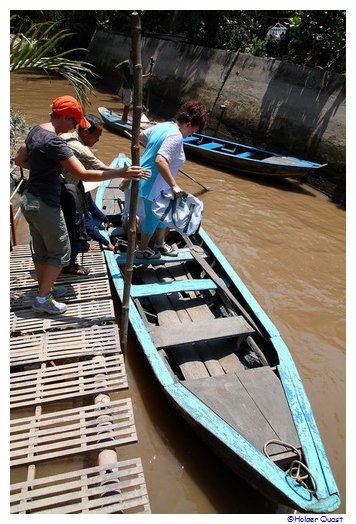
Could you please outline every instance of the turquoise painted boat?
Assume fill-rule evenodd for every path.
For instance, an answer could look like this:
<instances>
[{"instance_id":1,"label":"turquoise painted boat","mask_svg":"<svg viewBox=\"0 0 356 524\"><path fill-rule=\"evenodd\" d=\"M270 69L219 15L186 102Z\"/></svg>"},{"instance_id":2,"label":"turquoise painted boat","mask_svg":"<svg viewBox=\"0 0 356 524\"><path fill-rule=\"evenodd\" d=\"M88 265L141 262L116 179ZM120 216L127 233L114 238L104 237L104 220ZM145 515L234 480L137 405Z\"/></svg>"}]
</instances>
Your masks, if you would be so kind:
<instances>
[{"instance_id":1,"label":"turquoise painted boat","mask_svg":"<svg viewBox=\"0 0 356 524\"><path fill-rule=\"evenodd\" d=\"M183 141L184 148L187 155L195 159L212 164L217 167L228 168L248 175L268 177L284 177L301 178L323 167L328 164L321 164L281 154L210 136L201 134L194 134L190 137L186 137Z\"/></svg>"},{"instance_id":2,"label":"turquoise painted boat","mask_svg":"<svg viewBox=\"0 0 356 524\"><path fill-rule=\"evenodd\" d=\"M154 374L168 398L197 433L225 463L267 497L301 512L325 513L335 511L340 505L339 494L306 393L290 353L279 332L204 229L200 228L197 234L184 238L174 231L170 233L170 243L175 242L178 248L177 258L163 256L158 260L134 259L133 281L130 294L129 319ZM120 222L118 198L122 198L117 181L104 182L98 189L96 201L116 226L107 233L121 250L115 254L106 250L105 255L116 291L121 301L123 296L127 240ZM121 167L130 160L121 154L111 165Z\"/></svg>"},{"instance_id":3,"label":"turquoise painted boat","mask_svg":"<svg viewBox=\"0 0 356 524\"><path fill-rule=\"evenodd\" d=\"M125 134L125 131L131 133L132 131L132 116L129 116L126 124L122 120L122 113L105 107L98 107L98 111L105 125L109 128L121 134ZM142 114L141 121L141 128L144 129L151 126L156 124L156 122L151 121L147 118L145 114Z\"/></svg>"}]
</instances>

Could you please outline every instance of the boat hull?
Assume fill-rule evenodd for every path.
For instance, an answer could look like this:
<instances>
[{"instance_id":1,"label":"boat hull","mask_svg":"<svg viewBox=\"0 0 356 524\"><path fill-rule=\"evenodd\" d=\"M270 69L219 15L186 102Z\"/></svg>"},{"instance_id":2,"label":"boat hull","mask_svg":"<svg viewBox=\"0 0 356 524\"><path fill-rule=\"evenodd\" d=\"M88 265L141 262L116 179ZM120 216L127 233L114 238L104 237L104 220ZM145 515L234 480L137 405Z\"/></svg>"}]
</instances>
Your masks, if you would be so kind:
<instances>
[{"instance_id":1,"label":"boat hull","mask_svg":"<svg viewBox=\"0 0 356 524\"><path fill-rule=\"evenodd\" d=\"M245 457L238 454L223 442L213 433L201 424L192 416L190 411L185 410L181 403L177 402L175 398L165 389L165 393L168 399L201 440L217 455L224 464L240 477L250 484L260 493L268 499L278 504L286 506L286 513L288 507L301 512L319 513L334 512L340 505L340 500L337 494L330 497L325 501L315 501L311 495L309 501L304 497L301 498L301 504L296 503L296 499L288 497L284 491L277 489L276 485L255 469Z\"/></svg>"},{"instance_id":2,"label":"boat hull","mask_svg":"<svg viewBox=\"0 0 356 524\"><path fill-rule=\"evenodd\" d=\"M204 135L194 135L184 140L184 148L187 155L218 167L226 168L243 173L247 175L280 178L290 177L295 178L301 178L309 174L313 171L323 166L319 164L292 157L282 155L240 144L211 137Z\"/></svg>"},{"instance_id":3,"label":"boat hull","mask_svg":"<svg viewBox=\"0 0 356 524\"><path fill-rule=\"evenodd\" d=\"M162 296L162 284L165 288L163 293L174 294L178 288L187 292L194 287L207 290L215 287L204 278L200 283L193 279L188 280L189 288L183 285L181 281L167 282L132 286L129 308L129 319L144 353L158 382L169 399L193 429L229 467L267 497L279 503L304 512L325 513L334 511L341 505L338 492L308 400L292 358L278 331L202 227L196 239L206 252L224 271L224 280L231 282L230 289L238 291L239 299L248 309L256 328L263 326L264 336L270 346L270 351L275 354L273 368L259 367L235 372L227 375L197 379L179 377L168 365L164 349L159 351L159 347L166 347L165 343L159 344L154 336L156 325L147 326L147 319L143 318L142 306L136 305L140 297L146 297L144 304L154 296ZM315 481L315 494L292 478L281 464L268 458L254 440L259 430L257 426L251 434L248 425L250 410L243 408L244 401L235 392L238 376L256 377L266 374L272 379L271 386L277 382L292 421L292 430L297 432L297 439ZM124 254L116 255L110 251L105 251L105 255L115 288L121 301L124 293L124 277L118 266L124 268ZM216 403L215 387L217 383L228 386L232 395L220 398L222 404L228 408L223 417ZM279 432L284 430L284 424L280 424L282 413L266 406L272 417L267 419L269 428L278 418ZM209 324L222 321L216 318L208 323L200 339L203 351L208 350ZM105 182L97 192L97 205L102 208ZM243 433L237 430L244 410L248 413ZM191 264L193 257L182 248L182 260ZM203 385L210 395L210 399L195 392ZM167 257L168 264L180 265L180 252L176 259ZM194 330L194 322L183 333L188 338ZM268 390L259 386L263 399L268 398ZM168 330L171 337L174 330L170 324ZM257 435L261 443L267 440ZM120 167L117 160L111 164ZM228 326L232 317L226 317ZM257 397L253 397L252 408ZM259 417L260 405L256 411ZM162 302L158 308L162 312ZM250 432L251 439L245 436ZM166 263L164 257L160 264ZM218 344L214 341L213 348Z\"/></svg>"},{"instance_id":4,"label":"boat hull","mask_svg":"<svg viewBox=\"0 0 356 524\"><path fill-rule=\"evenodd\" d=\"M124 135L132 132L132 117L129 115L127 123L122 122L122 113L111 110L104 107L99 107L98 111L105 125L106 126L114 131ZM154 125L154 122L150 122L147 117L143 114L141 118L141 128L144 129L153 125Z\"/></svg>"}]
</instances>

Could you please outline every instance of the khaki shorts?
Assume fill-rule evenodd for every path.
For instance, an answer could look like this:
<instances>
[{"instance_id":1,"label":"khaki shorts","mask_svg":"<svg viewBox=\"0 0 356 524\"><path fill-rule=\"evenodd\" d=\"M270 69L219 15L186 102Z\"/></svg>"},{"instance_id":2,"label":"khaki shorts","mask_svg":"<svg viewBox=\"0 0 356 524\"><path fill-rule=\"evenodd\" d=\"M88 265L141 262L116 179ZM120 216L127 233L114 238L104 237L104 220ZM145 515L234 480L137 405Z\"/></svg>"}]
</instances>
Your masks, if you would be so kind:
<instances>
[{"instance_id":1,"label":"khaki shorts","mask_svg":"<svg viewBox=\"0 0 356 524\"><path fill-rule=\"evenodd\" d=\"M58 267L64 267L68 265L70 260L70 243L63 213L60 207L56 208L47 205L38 197L26 191L22 197L21 208L27 222L28 222L33 245L34 255L34 261L49 264Z\"/></svg>"},{"instance_id":2,"label":"khaki shorts","mask_svg":"<svg viewBox=\"0 0 356 524\"><path fill-rule=\"evenodd\" d=\"M133 98L133 93L131 89L125 88L120 88L118 95L122 102L125 106L129 106L132 104Z\"/></svg>"}]
</instances>

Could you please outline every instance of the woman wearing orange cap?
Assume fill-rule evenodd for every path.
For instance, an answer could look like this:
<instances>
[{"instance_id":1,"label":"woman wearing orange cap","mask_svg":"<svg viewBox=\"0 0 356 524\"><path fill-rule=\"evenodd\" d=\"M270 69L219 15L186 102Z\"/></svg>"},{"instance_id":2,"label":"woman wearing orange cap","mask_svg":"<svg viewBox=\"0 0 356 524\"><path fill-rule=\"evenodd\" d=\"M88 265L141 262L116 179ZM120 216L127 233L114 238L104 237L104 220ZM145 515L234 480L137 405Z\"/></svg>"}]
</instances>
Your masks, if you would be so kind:
<instances>
[{"instance_id":1,"label":"woman wearing orange cap","mask_svg":"<svg viewBox=\"0 0 356 524\"><path fill-rule=\"evenodd\" d=\"M18 166L29 169L29 177L27 187L22 199L21 206L24 216L29 224L34 253L34 261L39 290L32 307L35 311L56 314L64 313L67 306L63 303L57 302L53 299L66 293L65 286L54 286L55 281L62 269L69 263L70 255L70 245L66 225L60 205L61 186L60 181L60 175L64 169L73 176L83 181L101 181L117 178L145 179L149 177L149 172L138 166L129 166L123 169L97 170L87 170L75 156L72 150L58 134L70 131L78 124L82 127L90 127L89 122L85 119L82 107L76 99L70 96L61 96L54 100L51 108L50 121L33 127L30 131L24 143L16 153L15 162Z\"/></svg>"}]
</instances>

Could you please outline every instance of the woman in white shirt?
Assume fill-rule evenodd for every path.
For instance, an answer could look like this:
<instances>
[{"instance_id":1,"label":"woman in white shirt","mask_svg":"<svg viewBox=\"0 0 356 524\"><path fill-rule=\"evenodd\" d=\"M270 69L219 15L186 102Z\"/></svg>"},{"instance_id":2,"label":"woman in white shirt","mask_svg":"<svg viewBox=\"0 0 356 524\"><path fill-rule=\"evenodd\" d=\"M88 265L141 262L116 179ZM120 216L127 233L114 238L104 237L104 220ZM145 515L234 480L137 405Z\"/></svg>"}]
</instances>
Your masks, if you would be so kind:
<instances>
[{"instance_id":1,"label":"woman in white shirt","mask_svg":"<svg viewBox=\"0 0 356 524\"><path fill-rule=\"evenodd\" d=\"M136 258L157 259L162 255L177 256L177 252L165 242L166 227L152 214L152 201L160 195L161 190L171 189L176 197L181 197L184 191L176 184L176 178L181 167L185 160L185 156L183 148L183 139L197 132L201 132L206 124L208 113L206 107L197 101L187 101L180 107L173 121L161 123L142 132L140 138L147 145L141 160L141 167L151 170L151 176L148 180L140 181L139 195L143 200L145 211L145 219L141 227L141 236L139 248L136 252ZM149 247L150 239L156 232L154 250Z\"/></svg>"}]
</instances>

